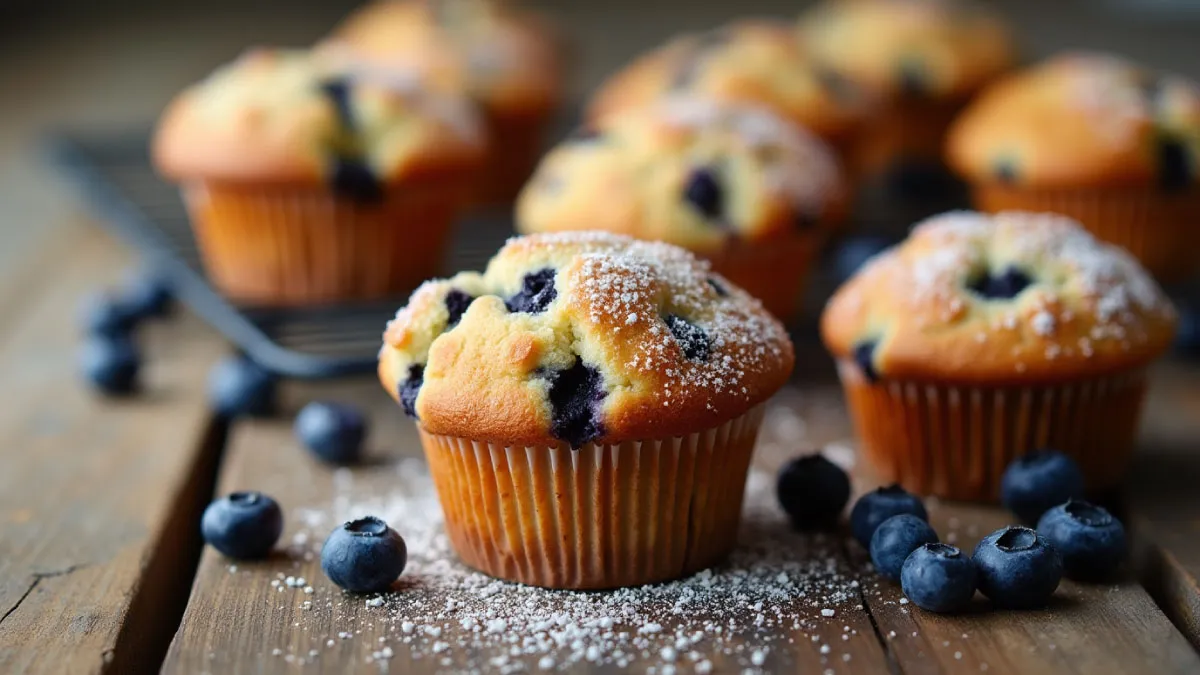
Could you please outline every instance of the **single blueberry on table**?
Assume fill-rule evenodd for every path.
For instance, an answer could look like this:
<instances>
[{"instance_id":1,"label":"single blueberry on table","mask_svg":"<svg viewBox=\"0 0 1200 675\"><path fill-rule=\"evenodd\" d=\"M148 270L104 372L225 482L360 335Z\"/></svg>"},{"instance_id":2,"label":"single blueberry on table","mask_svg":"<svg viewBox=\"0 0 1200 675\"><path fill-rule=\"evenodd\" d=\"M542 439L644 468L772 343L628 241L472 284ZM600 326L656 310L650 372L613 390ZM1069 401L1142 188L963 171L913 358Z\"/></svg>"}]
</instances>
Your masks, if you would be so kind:
<instances>
[{"instance_id":1,"label":"single blueberry on table","mask_svg":"<svg viewBox=\"0 0 1200 675\"><path fill-rule=\"evenodd\" d=\"M88 296L83 302L81 308L81 321L87 335L113 337L126 336L135 328L140 316L122 298L103 293L97 293Z\"/></svg>"},{"instance_id":2,"label":"single blueberry on table","mask_svg":"<svg viewBox=\"0 0 1200 675\"><path fill-rule=\"evenodd\" d=\"M232 356L221 360L210 372L208 382L210 404L219 415L229 418L245 415L252 416L266 416L274 410L276 393L276 377L247 358L239 356Z\"/></svg>"},{"instance_id":3,"label":"single blueberry on table","mask_svg":"<svg viewBox=\"0 0 1200 675\"><path fill-rule=\"evenodd\" d=\"M868 260L889 248L894 242L884 237L868 235L847 238L834 250L832 263L835 280L840 284L852 277Z\"/></svg>"},{"instance_id":4,"label":"single blueberry on table","mask_svg":"<svg viewBox=\"0 0 1200 675\"><path fill-rule=\"evenodd\" d=\"M1102 581L1112 577L1125 557L1127 550L1127 539L1123 525L1104 508L1079 500L1071 500L1066 503L1048 510L1040 519L1037 526L1038 534L1046 539L1060 554L1065 574L1068 578L1092 581Z\"/></svg>"},{"instance_id":5,"label":"single blueberry on table","mask_svg":"<svg viewBox=\"0 0 1200 675\"><path fill-rule=\"evenodd\" d=\"M344 524L335 529L326 540L321 551L321 568L331 581L347 591L362 593L385 591L397 580L404 570L407 560L406 544L400 535L379 518L368 516Z\"/></svg>"},{"instance_id":6,"label":"single blueberry on table","mask_svg":"<svg viewBox=\"0 0 1200 675\"><path fill-rule=\"evenodd\" d=\"M795 528L802 530L824 528L835 524L848 502L851 494L851 484L846 472L823 456L819 453L791 459L782 467L777 477L776 488L777 499Z\"/></svg>"},{"instance_id":7,"label":"single blueberry on table","mask_svg":"<svg viewBox=\"0 0 1200 675\"><path fill-rule=\"evenodd\" d=\"M600 404L606 396L603 375L596 369L585 365L581 359L577 359L574 365L568 369L550 373L549 399L552 411L551 433L554 437L568 442L575 450L604 435L605 431L600 416Z\"/></svg>"},{"instance_id":8,"label":"single blueberry on table","mask_svg":"<svg viewBox=\"0 0 1200 675\"><path fill-rule=\"evenodd\" d=\"M120 296L121 303L135 318L164 317L169 313L173 296L171 284L165 276L153 270L140 270L127 278L121 289Z\"/></svg>"},{"instance_id":9,"label":"single blueberry on table","mask_svg":"<svg viewBox=\"0 0 1200 675\"><path fill-rule=\"evenodd\" d=\"M877 527L884 521L896 515L910 514L927 521L928 514L920 499L896 484L881 487L860 497L853 507L850 517L851 530L854 537L863 547L869 550L872 537Z\"/></svg>"},{"instance_id":10,"label":"single blueberry on table","mask_svg":"<svg viewBox=\"0 0 1200 675\"><path fill-rule=\"evenodd\" d=\"M141 358L135 343L127 336L116 336L94 335L85 341L80 354L80 367L85 378L95 389L107 395L126 395L132 393L137 389Z\"/></svg>"},{"instance_id":11,"label":"single blueberry on table","mask_svg":"<svg viewBox=\"0 0 1200 675\"><path fill-rule=\"evenodd\" d=\"M546 268L525 275L522 281L522 289L505 301L508 311L515 313L525 313L536 314L544 312L555 299L557 294L555 283L555 269Z\"/></svg>"},{"instance_id":12,"label":"single blueberry on table","mask_svg":"<svg viewBox=\"0 0 1200 675\"><path fill-rule=\"evenodd\" d=\"M301 443L322 460L335 464L351 464L360 460L367 426L365 417L357 407L341 403L316 401L308 404L298 414L294 423L294 433Z\"/></svg>"},{"instance_id":13,"label":"single blueberry on table","mask_svg":"<svg viewBox=\"0 0 1200 675\"><path fill-rule=\"evenodd\" d=\"M1010 609L1031 609L1044 606L1053 594L1061 579L1063 572L1062 560L1054 547L1033 529L1017 526L1010 526L991 533L978 544L973 555L979 573L978 582L979 590L999 608Z\"/></svg>"},{"instance_id":14,"label":"single blueberry on table","mask_svg":"<svg viewBox=\"0 0 1200 675\"><path fill-rule=\"evenodd\" d=\"M1001 487L1002 504L1025 522L1033 525L1048 510L1071 499L1083 498L1085 485L1082 472L1074 460L1061 452L1045 449L1027 454L1011 463L1002 476Z\"/></svg>"},{"instance_id":15,"label":"single blueberry on table","mask_svg":"<svg viewBox=\"0 0 1200 675\"><path fill-rule=\"evenodd\" d=\"M871 539L869 549L872 561L877 571L883 576L893 581L899 581L903 564L911 553L924 544L937 543L939 539L936 533L925 519L911 514L900 514L883 521L875 530Z\"/></svg>"},{"instance_id":16,"label":"single blueberry on table","mask_svg":"<svg viewBox=\"0 0 1200 675\"><path fill-rule=\"evenodd\" d=\"M679 345L685 357L690 360L703 362L708 360L711 353L712 345L711 339L703 329L681 317L673 314L667 314L663 318L673 336Z\"/></svg>"},{"instance_id":17,"label":"single blueberry on table","mask_svg":"<svg viewBox=\"0 0 1200 675\"><path fill-rule=\"evenodd\" d=\"M201 523L202 534L206 542L228 557L243 560L266 558L283 532L283 517L280 507L273 499L259 492L247 491L233 493L212 502L204 511Z\"/></svg>"},{"instance_id":18,"label":"single blueberry on table","mask_svg":"<svg viewBox=\"0 0 1200 675\"><path fill-rule=\"evenodd\" d=\"M398 395L402 406L406 414L413 419L419 419L416 409L416 401L423 383L424 371L424 364L411 364L409 370L407 378L399 384Z\"/></svg>"},{"instance_id":19,"label":"single blueberry on table","mask_svg":"<svg viewBox=\"0 0 1200 675\"><path fill-rule=\"evenodd\" d=\"M452 328L458 324L462 316L474 300L474 297L458 289L450 289L444 298L444 302L448 312L448 318L447 329Z\"/></svg>"},{"instance_id":20,"label":"single blueberry on table","mask_svg":"<svg viewBox=\"0 0 1200 675\"><path fill-rule=\"evenodd\" d=\"M901 588L908 599L922 609L940 613L950 613L965 610L976 590L978 574L974 561L954 546L938 543L927 543L914 550L903 563L900 578Z\"/></svg>"},{"instance_id":21,"label":"single blueberry on table","mask_svg":"<svg viewBox=\"0 0 1200 675\"><path fill-rule=\"evenodd\" d=\"M713 171L707 168L697 168L692 171L688 177L684 187L683 198L697 210L701 215L710 220L718 220L724 213L724 196L722 187Z\"/></svg>"},{"instance_id":22,"label":"single blueberry on table","mask_svg":"<svg viewBox=\"0 0 1200 675\"><path fill-rule=\"evenodd\" d=\"M854 360L859 367L862 374L868 382L875 383L879 381L880 377L874 361L877 343L873 341L866 341L858 344L853 347L852 355Z\"/></svg>"},{"instance_id":23,"label":"single blueberry on table","mask_svg":"<svg viewBox=\"0 0 1200 675\"><path fill-rule=\"evenodd\" d=\"M1026 273L1016 267L1007 267L998 274L986 273L971 280L968 284L968 289L977 295L989 300L1006 300L1014 298L1034 282Z\"/></svg>"}]
</instances>

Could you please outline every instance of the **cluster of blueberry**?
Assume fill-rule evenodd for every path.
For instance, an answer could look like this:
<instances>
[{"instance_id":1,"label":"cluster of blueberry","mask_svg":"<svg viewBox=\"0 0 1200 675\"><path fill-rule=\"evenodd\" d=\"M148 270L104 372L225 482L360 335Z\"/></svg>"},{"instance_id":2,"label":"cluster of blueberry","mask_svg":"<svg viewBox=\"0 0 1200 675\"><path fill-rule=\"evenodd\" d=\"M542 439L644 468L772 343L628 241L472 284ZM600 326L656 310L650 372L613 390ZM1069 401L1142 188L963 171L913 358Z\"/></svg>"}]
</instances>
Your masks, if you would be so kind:
<instances>
[{"instance_id":1,"label":"cluster of blueberry","mask_svg":"<svg viewBox=\"0 0 1200 675\"><path fill-rule=\"evenodd\" d=\"M982 539L970 557L958 548L940 542L921 500L896 485L882 487L859 498L850 513L851 536L869 551L876 572L900 585L908 599L923 609L936 612L956 612L965 609L978 589L998 608L1020 609L1041 607L1049 601L1063 575L1078 580L1099 581L1111 578L1125 557L1127 545L1123 525L1103 508L1081 500L1084 486L1082 473L1073 460L1061 453L1049 450L1032 453L1010 464L1002 479L1002 499L1006 507L1027 523L1036 523L1036 529L1022 526L1003 527ZM835 526L851 495L850 480L844 471L819 454L793 459L779 473L776 490L780 504L799 530Z\"/></svg>"},{"instance_id":2,"label":"cluster of blueberry","mask_svg":"<svg viewBox=\"0 0 1200 675\"><path fill-rule=\"evenodd\" d=\"M142 359L140 351L133 337L135 329L146 319L164 317L170 312L172 296L170 286L164 277L150 270L143 270L129 276L117 292L99 293L88 298L83 307L82 323L86 336L80 355L80 368L85 379L97 390L107 395L127 395L137 390Z\"/></svg>"}]
</instances>

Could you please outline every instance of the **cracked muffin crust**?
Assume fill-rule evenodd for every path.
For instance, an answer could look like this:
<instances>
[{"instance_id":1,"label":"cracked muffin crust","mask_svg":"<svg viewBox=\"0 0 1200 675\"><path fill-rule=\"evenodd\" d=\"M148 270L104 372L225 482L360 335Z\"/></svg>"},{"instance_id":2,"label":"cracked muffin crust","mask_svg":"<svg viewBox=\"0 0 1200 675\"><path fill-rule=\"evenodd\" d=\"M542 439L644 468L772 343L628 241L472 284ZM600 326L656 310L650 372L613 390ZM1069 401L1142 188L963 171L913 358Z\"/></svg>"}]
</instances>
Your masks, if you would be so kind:
<instances>
[{"instance_id":1,"label":"cracked muffin crust","mask_svg":"<svg viewBox=\"0 0 1200 675\"><path fill-rule=\"evenodd\" d=\"M510 240L481 274L469 272L422 285L386 329L378 374L385 388L428 433L523 445L581 445L680 436L716 427L745 414L772 395L787 380L793 365L793 349L784 329L756 300L711 271L706 263L677 247L598 232L537 234Z\"/></svg>"}]
</instances>

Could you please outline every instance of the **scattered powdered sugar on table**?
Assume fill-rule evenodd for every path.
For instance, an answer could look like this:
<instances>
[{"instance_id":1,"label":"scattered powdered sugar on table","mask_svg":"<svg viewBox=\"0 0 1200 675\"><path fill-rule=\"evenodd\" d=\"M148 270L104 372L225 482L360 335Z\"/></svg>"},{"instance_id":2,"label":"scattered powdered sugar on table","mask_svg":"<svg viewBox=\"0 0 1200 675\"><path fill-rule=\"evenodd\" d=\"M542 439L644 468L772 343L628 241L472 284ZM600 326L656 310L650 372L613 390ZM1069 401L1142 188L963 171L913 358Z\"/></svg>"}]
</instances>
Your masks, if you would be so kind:
<instances>
[{"instance_id":1,"label":"scattered powdered sugar on table","mask_svg":"<svg viewBox=\"0 0 1200 675\"><path fill-rule=\"evenodd\" d=\"M457 559L444 532L440 506L425 462L406 458L395 465L390 491L380 494L357 484L346 469L335 473L333 502L295 510L290 516L301 527L293 539L292 556L310 559L319 556L320 542L338 523L367 514L381 517L400 532L408 544L409 563L394 592L371 596L348 596L323 578L313 584L334 618L329 634L299 625L282 655L294 663L318 663L322 649L343 648L359 639L362 659L384 666L393 658L431 660L438 670L506 672L559 669L582 663L647 667L659 674L779 666L781 644L810 642L829 666L845 663L841 654L855 630L846 624L866 620L857 574L846 567L838 539L833 536L796 534L776 507L771 476L755 469L750 476L739 547L725 564L676 582L604 592L554 591L500 581L466 568ZM362 635L381 635L378 642Z\"/></svg>"}]
</instances>

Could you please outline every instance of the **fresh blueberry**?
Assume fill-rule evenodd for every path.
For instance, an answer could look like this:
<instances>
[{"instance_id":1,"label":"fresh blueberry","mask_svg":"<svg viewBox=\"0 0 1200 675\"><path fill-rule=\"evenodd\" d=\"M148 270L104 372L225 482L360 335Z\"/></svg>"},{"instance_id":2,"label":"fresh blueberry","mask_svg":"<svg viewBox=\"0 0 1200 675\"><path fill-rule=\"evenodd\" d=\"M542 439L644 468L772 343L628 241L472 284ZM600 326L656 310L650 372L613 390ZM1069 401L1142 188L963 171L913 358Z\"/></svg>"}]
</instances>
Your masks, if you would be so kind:
<instances>
[{"instance_id":1,"label":"fresh blueberry","mask_svg":"<svg viewBox=\"0 0 1200 675\"><path fill-rule=\"evenodd\" d=\"M1174 345L1175 351L1184 356L1192 358L1200 357L1200 307L1188 302L1177 302L1178 314L1178 321Z\"/></svg>"},{"instance_id":2,"label":"fresh blueberry","mask_svg":"<svg viewBox=\"0 0 1200 675\"><path fill-rule=\"evenodd\" d=\"M169 314L173 297L171 285L165 276L152 270L141 270L128 277L121 290L121 304L136 318L163 317Z\"/></svg>"},{"instance_id":3,"label":"fresh blueberry","mask_svg":"<svg viewBox=\"0 0 1200 675\"><path fill-rule=\"evenodd\" d=\"M139 352L134 342L128 336L112 336L96 335L87 339L82 348L80 356L80 367L85 378L100 392L110 395L123 395L131 393L137 389L141 360Z\"/></svg>"},{"instance_id":4,"label":"fresh blueberry","mask_svg":"<svg viewBox=\"0 0 1200 675\"><path fill-rule=\"evenodd\" d=\"M139 317L128 304L119 297L104 293L98 293L87 296L82 305L82 322L87 335L115 337L128 335L136 325Z\"/></svg>"},{"instance_id":5,"label":"fresh blueberry","mask_svg":"<svg viewBox=\"0 0 1200 675\"><path fill-rule=\"evenodd\" d=\"M412 364L409 368L408 377L398 385L398 395L402 406L406 414L413 419L419 419L416 409L417 398L423 385L424 369L423 364Z\"/></svg>"},{"instance_id":6,"label":"fresh blueberry","mask_svg":"<svg viewBox=\"0 0 1200 675\"><path fill-rule=\"evenodd\" d=\"M362 593L385 591L397 580L405 568L407 560L406 544L398 533L377 517L369 516L347 522L333 531L325 541L321 554L322 570L335 584L351 592Z\"/></svg>"},{"instance_id":7,"label":"fresh blueberry","mask_svg":"<svg viewBox=\"0 0 1200 675\"><path fill-rule=\"evenodd\" d=\"M312 402L305 406L298 415L294 424L295 435L307 448L324 461L336 464L351 464L360 460L366 429L366 421L361 411L354 406L331 402Z\"/></svg>"},{"instance_id":8,"label":"fresh blueberry","mask_svg":"<svg viewBox=\"0 0 1200 675\"><path fill-rule=\"evenodd\" d=\"M871 539L869 549L872 562L879 573L890 580L899 581L903 564L911 553L924 544L937 543L939 539L936 533L925 519L911 514L900 514L889 518L881 523L876 529Z\"/></svg>"},{"instance_id":9,"label":"fresh blueberry","mask_svg":"<svg viewBox=\"0 0 1200 675\"><path fill-rule=\"evenodd\" d=\"M828 527L836 522L847 504L851 493L851 484L846 472L819 453L792 459L781 468L776 483L777 498L782 508L789 516L794 527L802 530Z\"/></svg>"},{"instance_id":10,"label":"fresh blueberry","mask_svg":"<svg viewBox=\"0 0 1200 675\"><path fill-rule=\"evenodd\" d=\"M889 486L881 487L860 497L851 511L850 522L853 536L863 547L869 550L872 537L878 526L887 519L900 514L910 514L927 521L928 513L919 498L905 490L896 483Z\"/></svg>"},{"instance_id":11,"label":"fresh blueberry","mask_svg":"<svg viewBox=\"0 0 1200 675\"><path fill-rule=\"evenodd\" d=\"M902 590L907 598L922 609L940 613L958 612L966 608L976 590L978 573L974 561L954 546L938 543L927 543L914 550L904 562L900 577Z\"/></svg>"},{"instance_id":12,"label":"fresh blueberry","mask_svg":"<svg viewBox=\"0 0 1200 675\"><path fill-rule=\"evenodd\" d=\"M468 308L475 298L468 294L458 289L451 289L445 296L444 302L448 312L448 319L447 328L452 328L458 324L462 316Z\"/></svg>"},{"instance_id":13,"label":"fresh blueberry","mask_svg":"<svg viewBox=\"0 0 1200 675\"><path fill-rule=\"evenodd\" d=\"M597 369L585 365L580 358L571 368L551 374L548 396L552 408L551 435L567 442L576 449L602 436L605 432L600 415L600 404L606 395L603 376Z\"/></svg>"},{"instance_id":14,"label":"fresh blueberry","mask_svg":"<svg viewBox=\"0 0 1200 675\"><path fill-rule=\"evenodd\" d=\"M853 351L853 358L859 367L864 377L868 382L873 383L878 382L880 378L879 373L874 361L877 343L873 341L864 341L854 346Z\"/></svg>"},{"instance_id":15,"label":"fresh blueberry","mask_svg":"<svg viewBox=\"0 0 1200 675\"><path fill-rule=\"evenodd\" d=\"M273 499L259 492L248 491L233 493L212 502L204 511L201 523L202 534L206 542L228 557L239 559L261 559L268 555L281 535L283 527L283 516L279 506Z\"/></svg>"},{"instance_id":16,"label":"fresh blueberry","mask_svg":"<svg viewBox=\"0 0 1200 675\"><path fill-rule=\"evenodd\" d=\"M989 300L1006 300L1014 298L1032 283L1032 279L1023 271L1014 267L1007 267L998 275L988 273L971 280L968 284L969 290L982 297Z\"/></svg>"},{"instance_id":17,"label":"fresh blueberry","mask_svg":"<svg viewBox=\"0 0 1200 675\"><path fill-rule=\"evenodd\" d=\"M990 599L997 608L1030 609L1045 606L1057 587L1063 574L1063 564L1058 552L1033 529L1017 526L1009 526L996 531L984 538L975 548L973 557L979 573L978 583L980 591Z\"/></svg>"},{"instance_id":18,"label":"fresh blueberry","mask_svg":"<svg viewBox=\"0 0 1200 675\"><path fill-rule=\"evenodd\" d=\"M1002 504L1025 522L1033 524L1048 510L1071 499L1083 498L1084 492L1084 476L1075 461L1063 453L1048 449L1033 452L1014 461L1003 474L1001 485Z\"/></svg>"},{"instance_id":19,"label":"fresh blueberry","mask_svg":"<svg viewBox=\"0 0 1200 675\"><path fill-rule=\"evenodd\" d=\"M268 415L273 411L275 404L276 377L245 357L233 356L221 360L210 372L208 382L210 403L219 415L230 418L242 415L259 416Z\"/></svg>"},{"instance_id":20,"label":"fresh blueberry","mask_svg":"<svg viewBox=\"0 0 1200 675\"><path fill-rule=\"evenodd\" d=\"M867 235L848 238L838 246L833 255L833 270L837 283L842 283L850 278L871 258L887 249L893 242L884 237Z\"/></svg>"},{"instance_id":21,"label":"fresh blueberry","mask_svg":"<svg viewBox=\"0 0 1200 675\"><path fill-rule=\"evenodd\" d=\"M673 336L679 345L685 357L690 360L703 362L708 360L712 347L712 340L703 329L681 317L673 314L667 314L663 318Z\"/></svg>"},{"instance_id":22,"label":"fresh blueberry","mask_svg":"<svg viewBox=\"0 0 1200 675\"><path fill-rule=\"evenodd\" d=\"M1097 581L1111 578L1124 559L1127 549L1127 541L1123 525L1104 508L1079 500L1072 500L1046 511L1038 522L1037 532L1060 553L1066 577L1076 579Z\"/></svg>"},{"instance_id":23,"label":"fresh blueberry","mask_svg":"<svg viewBox=\"0 0 1200 675\"><path fill-rule=\"evenodd\" d=\"M724 212L724 197L722 188L716 176L709 168L697 168L691 172L684 187L683 198L689 203L701 214L709 220L718 220Z\"/></svg>"},{"instance_id":24,"label":"fresh blueberry","mask_svg":"<svg viewBox=\"0 0 1200 675\"><path fill-rule=\"evenodd\" d=\"M550 268L546 268L526 275L522 281L522 288L505 302L508 311L515 313L524 313L537 314L545 311L557 296L555 281L556 271Z\"/></svg>"}]
</instances>

